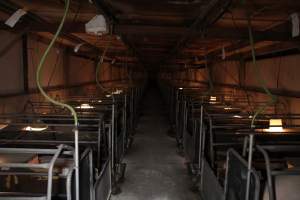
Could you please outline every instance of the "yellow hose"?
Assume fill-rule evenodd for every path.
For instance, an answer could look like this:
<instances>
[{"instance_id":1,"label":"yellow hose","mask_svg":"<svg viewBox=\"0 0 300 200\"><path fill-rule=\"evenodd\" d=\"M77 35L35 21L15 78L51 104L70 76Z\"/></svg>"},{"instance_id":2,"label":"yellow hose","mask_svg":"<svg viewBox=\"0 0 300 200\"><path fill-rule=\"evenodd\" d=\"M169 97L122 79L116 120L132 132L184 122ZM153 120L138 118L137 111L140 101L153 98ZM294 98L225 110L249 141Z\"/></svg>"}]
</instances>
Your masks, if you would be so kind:
<instances>
[{"instance_id":1,"label":"yellow hose","mask_svg":"<svg viewBox=\"0 0 300 200\"><path fill-rule=\"evenodd\" d=\"M54 99L47 95L47 94L41 85L41 74L43 66L47 57L49 53L56 41L62 29L69 11L70 4L70 0L65 0L65 11L63 17L59 26L55 34L46 50L41 59L37 68L36 76L36 80L37 86L42 95L46 98L45 99L54 104L68 109L71 113L74 119L74 125L77 126L78 124L78 119L77 114L74 109L74 108L69 105L58 101Z\"/></svg>"},{"instance_id":2,"label":"yellow hose","mask_svg":"<svg viewBox=\"0 0 300 200\"><path fill-rule=\"evenodd\" d=\"M46 50L43 55L41 59L37 68L36 76L36 80L37 86L43 97L44 95L45 99L54 104L62 107L63 108L67 108L71 113L74 119L74 123L75 127L74 132L75 154L75 171L76 177L75 175L76 180L75 181L76 189L75 194L76 192L76 200L79 200L79 154L78 133L78 128L77 130L78 124L78 119L77 114L74 109L74 108L67 104L63 103L51 98L52 97L48 96L41 85L41 73L46 59L51 49L55 43L58 37L62 30L64 24L67 17L70 5L70 0L65 0L65 11L63 17L59 26L55 34Z\"/></svg>"}]
</instances>

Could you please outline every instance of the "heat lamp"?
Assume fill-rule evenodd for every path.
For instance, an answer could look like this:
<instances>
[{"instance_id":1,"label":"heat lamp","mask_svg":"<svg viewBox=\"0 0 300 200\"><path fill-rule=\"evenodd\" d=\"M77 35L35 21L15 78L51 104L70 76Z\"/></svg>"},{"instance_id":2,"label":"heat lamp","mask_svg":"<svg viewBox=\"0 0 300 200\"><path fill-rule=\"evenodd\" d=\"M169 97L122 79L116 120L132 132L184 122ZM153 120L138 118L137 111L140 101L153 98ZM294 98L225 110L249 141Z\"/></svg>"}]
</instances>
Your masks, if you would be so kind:
<instances>
[{"instance_id":1,"label":"heat lamp","mask_svg":"<svg viewBox=\"0 0 300 200\"><path fill-rule=\"evenodd\" d=\"M282 119L270 119L269 122L269 127L268 129L264 129L264 131L269 132L282 132L283 130L282 123Z\"/></svg>"},{"instance_id":2,"label":"heat lamp","mask_svg":"<svg viewBox=\"0 0 300 200\"><path fill-rule=\"evenodd\" d=\"M80 104L82 105L75 107L78 109L93 109L96 107L89 105L91 104L83 103L85 104Z\"/></svg>"}]
</instances>

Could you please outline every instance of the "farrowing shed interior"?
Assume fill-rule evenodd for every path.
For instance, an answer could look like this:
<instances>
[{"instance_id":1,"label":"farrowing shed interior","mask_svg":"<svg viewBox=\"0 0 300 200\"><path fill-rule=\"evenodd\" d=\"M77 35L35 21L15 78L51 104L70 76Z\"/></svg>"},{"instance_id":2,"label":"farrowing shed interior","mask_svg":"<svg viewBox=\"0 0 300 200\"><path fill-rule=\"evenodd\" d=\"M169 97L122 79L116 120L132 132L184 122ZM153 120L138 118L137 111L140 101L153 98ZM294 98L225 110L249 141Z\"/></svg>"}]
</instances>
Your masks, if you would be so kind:
<instances>
[{"instance_id":1,"label":"farrowing shed interior","mask_svg":"<svg viewBox=\"0 0 300 200\"><path fill-rule=\"evenodd\" d=\"M0 200L62 200L265 200L298 200L300 184L300 69L300 1L290 0L167 0L163 1L127 0L1 0L0 5Z\"/></svg>"}]
</instances>

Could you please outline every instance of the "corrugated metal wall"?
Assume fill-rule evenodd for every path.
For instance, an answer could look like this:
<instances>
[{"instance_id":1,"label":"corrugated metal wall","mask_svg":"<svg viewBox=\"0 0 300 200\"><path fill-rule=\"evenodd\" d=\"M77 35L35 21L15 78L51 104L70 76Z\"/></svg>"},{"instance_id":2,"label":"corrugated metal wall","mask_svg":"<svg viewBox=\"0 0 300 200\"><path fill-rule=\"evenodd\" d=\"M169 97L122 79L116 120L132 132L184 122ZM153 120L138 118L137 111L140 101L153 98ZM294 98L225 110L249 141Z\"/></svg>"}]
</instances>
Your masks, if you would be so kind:
<instances>
[{"instance_id":1,"label":"corrugated metal wall","mask_svg":"<svg viewBox=\"0 0 300 200\"><path fill-rule=\"evenodd\" d=\"M28 81L29 95L24 90L23 69L24 71L23 55L22 36L13 34L9 32L0 31L0 50L3 49L3 53L0 57L0 95L2 96L0 99L0 113L9 112L20 112L23 108L24 105L29 99L41 101L44 99L39 94L35 92L36 88L36 69L41 57L46 49L47 45L44 40L36 36L28 35L27 43L28 65ZM83 85L79 88L75 88L77 93L84 92L95 88L95 77L96 63L94 61L69 54L65 47L57 45L51 50L43 68L42 79L42 85L46 88L53 88L48 93L53 96L65 97L71 89L64 89L64 87L69 87ZM117 67L105 62L101 67L100 74L100 81L103 81L105 86L111 86L118 83L118 81L128 81L128 77L129 69L125 67ZM142 71L137 73L141 75Z\"/></svg>"},{"instance_id":2,"label":"corrugated metal wall","mask_svg":"<svg viewBox=\"0 0 300 200\"><path fill-rule=\"evenodd\" d=\"M281 112L300 113L300 100L298 96L300 97L300 77L299 79L300 69L299 65L300 61L300 55L291 55L293 56L288 56L259 60L258 65L261 77L265 80L267 87L275 91L278 91L290 97L279 96L279 100L283 104L280 109L285 109ZM221 90L234 91L235 94L240 93L245 94L245 89L238 89L242 87L249 89L247 93L257 100L267 101L268 97L262 92L257 92L261 87L258 79L259 75L255 73L255 69L251 61L247 61L244 65L239 61L225 61L210 65L209 67L212 72L212 79L215 87ZM181 84L190 86L199 84L200 83L208 83L208 71L205 67L200 69L185 69L175 72L163 72L159 74L160 78L170 80Z\"/></svg>"}]
</instances>

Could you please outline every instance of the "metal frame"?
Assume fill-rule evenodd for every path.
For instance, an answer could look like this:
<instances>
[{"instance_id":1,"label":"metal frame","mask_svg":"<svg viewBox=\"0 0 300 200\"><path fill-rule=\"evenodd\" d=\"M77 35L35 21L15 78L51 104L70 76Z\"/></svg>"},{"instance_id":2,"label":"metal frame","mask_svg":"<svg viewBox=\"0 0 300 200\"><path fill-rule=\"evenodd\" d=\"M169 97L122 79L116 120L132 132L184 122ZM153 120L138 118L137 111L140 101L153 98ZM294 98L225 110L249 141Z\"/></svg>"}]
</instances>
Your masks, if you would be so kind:
<instances>
[{"instance_id":1,"label":"metal frame","mask_svg":"<svg viewBox=\"0 0 300 200\"><path fill-rule=\"evenodd\" d=\"M68 146L63 145L59 145L56 149L38 149L16 148L0 148L0 153L5 154L19 153L26 154L48 154L46 155L52 154L53 156L50 161L49 163L38 164L22 163L0 163L0 169L15 168L25 169L27 168L29 169L34 168L39 169L39 168L48 170L47 174L48 178L47 189L47 194L45 199L50 200L52 199L52 191L53 171L54 165L61 154L68 155L73 155L75 158L75 154L74 149ZM67 175L67 185L66 183L67 199L69 200L71 199L71 195L70 191L71 191L69 182L70 182L71 175ZM6 200L9 197L0 197L0 199ZM74 166L70 169L69 174L73 171ZM5 175L7 173L2 172L1 175ZM23 174L30 175L30 173L26 173L26 172ZM39 173L35 173L34 175L41 174ZM31 197L31 199L35 199L35 197ZM36 198L40 200L41 197ZM12 172L8 172L9 175ZM11 199L13 199L12 196ZM64 151L67 150L69 151ZM44 174L43 172L42 175Z\"/></svg>"}]
</instances>

